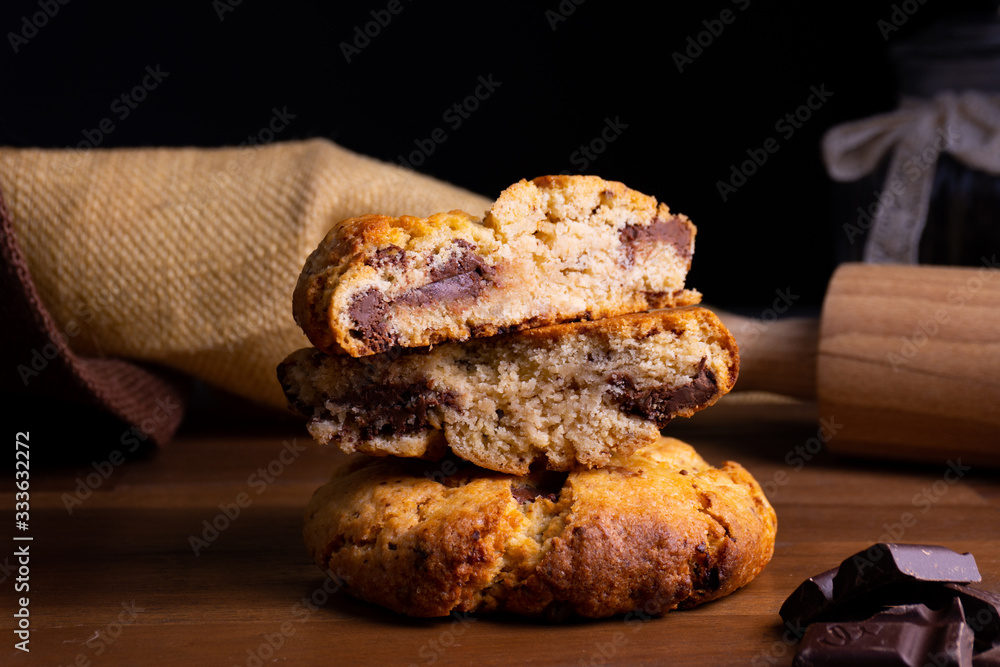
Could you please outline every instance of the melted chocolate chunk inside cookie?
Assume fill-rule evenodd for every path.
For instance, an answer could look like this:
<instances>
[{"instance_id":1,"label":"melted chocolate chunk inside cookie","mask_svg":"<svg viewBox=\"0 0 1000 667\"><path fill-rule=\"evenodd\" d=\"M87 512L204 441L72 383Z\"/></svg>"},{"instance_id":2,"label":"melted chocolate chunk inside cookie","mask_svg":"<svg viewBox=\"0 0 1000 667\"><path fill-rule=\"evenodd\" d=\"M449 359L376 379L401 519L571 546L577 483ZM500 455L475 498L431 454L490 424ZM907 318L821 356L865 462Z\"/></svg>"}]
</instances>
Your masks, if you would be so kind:
<instances>
[{"instance_id":1,"label":"melted chocolate chunk inside cookie","mask_svg":"<svg viewBox=\"0 0 1000 667\"><path fill-rule=\"evenodd\" d=\"M353 338L365 341L367 347L374 353L383 352L390 349L398 342L395 334L388 329L389 310L396 303L419 307L426 307L466 297L477 297L492 280L496 271L474 252L475 245L463 239L457 239L452 243L459 248L445 263L428 270L429 284L410 290L391 300L387 300L383 292L374 287L359 293L351 302L349 314L354 327L349 332ZM403 266L406 262L405 253L395 245L380 249L366 262L370 265L381 268L388 266Z\"/></svg>"},{"instance_id":2,"label":"melted chocolate chunk inside cookie","mask_svg":"<svg viewBox=\"0 0 1000 667\"><path fill-rule=\"evenodd\" d=\"M389 331L387 325L387 316L390 303L385 301L383 293L375 287L371 287L355 296L352 300L349 309L349 315L354 326L350 331L350 335L354 338L366 341L366 345L374 352L380 352L390 349L395 342L395 338Z\"/></svg>"},{"instance_id":3,"label":"melted chocolate chunk inside cookie","mask_svg":"<svg viewBox=\"0 0 1000 667\"><path fill-rule=\"evenodd\" d=\"M521 504L531 503L541 498L556 502L568 478L568 472L563 472L540 470L532 470L529 475L514 480L511 485L511 495Z\"/></svg>"},{"instance_id":4,"label":"melted chocolate chunk inside cookie","mask_svg":"<svg viewBox=\"0 0 1000 667\"><path fill-rule=\"evenodd\" d=\"M683 259L688 259L691 255L691 243L692 231L679 216L672 216L666 220L658 216L647 225L626 225L618 235L629 266L634 262L636 250L652 244L665 243L672 245Z\"/></svg>"},{"instance_id":5,"label":"melted chocolate chunk inside cookie","mask_svg":"<svg viewBox=\"0 0 1000 667\"><path fill-rule=\"evenodd\" d=\"M610 375L608 382L612 387L610 394L622 412L637 415L654 422L662 429L680 411L700 406L711 398L717 391L717 382L715 374L703 364L698 373L689 383L678 387L663 385L640 389L636 388L632 377L625 373L617 372Z\"/></svg>"},{"instance_id":6,"label":"melted chocolate chunk inside cookie","mask_svg":"<svg viewBox=\"0 0 1000 667\"><path fill-rule=\"evenodd\" d=\"M720 588L722 579L720 568L713 555L703 543L696 548L691 561L692 573L692 585L696 591L714 592Z\"/></svg>"},{"instance_id":7,"label":"melted chocolate chunk inside cookie","mask_svg":"<svg viewBox=\"0 0 1000 667\"><path fill-rule=\"evenodd\" d=\"M405 253L403 249L395 245L390 245L379 249L370 257L365 262L366 265L381 269L397 266L405 266L407 263Z\"/></svg>"},{"instance_id":8,"label":"melted chocolate chunk inside cookie","mask_svg":"<svg viewBox=\"0 0 1000 667\"><path fill-rule=\"evenodd\" d=\"M454 404L454 396L448 392L438 392L425 383L411 386L383 385L369 385L359 387L353 395L346 396L340 401L363 409L353 411L353 416L358 426L362 439L369 439L375 436L389 437L417 432L430 427L429 411L438 406Z\"/></svg>"},{"instance_id":9,"label":"melted chocolate chunk inside cookie","mask_svg":"<svg viewBox=\"0 0 1000 667\"><path fill-rule=\"evenodd\" d=\"M463 239L457 239L452 244L462 249L455 253L442 265L433 268L427 273L431 283L402 294L394 301L405 304L420 307L461 298L478 296L492 280L495 270L474 252L474 245Z\"/></svg>"}]
</instances>

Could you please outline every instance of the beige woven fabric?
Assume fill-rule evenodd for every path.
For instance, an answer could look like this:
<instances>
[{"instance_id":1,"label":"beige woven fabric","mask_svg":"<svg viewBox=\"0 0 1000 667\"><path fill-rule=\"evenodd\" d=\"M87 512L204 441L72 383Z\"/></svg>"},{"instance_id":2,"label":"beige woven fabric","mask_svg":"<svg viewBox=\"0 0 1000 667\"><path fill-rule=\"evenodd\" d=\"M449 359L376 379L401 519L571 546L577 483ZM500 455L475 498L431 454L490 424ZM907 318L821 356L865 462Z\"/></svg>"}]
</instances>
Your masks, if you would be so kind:
<instances>
[{"instance_id":1,"label":"beige woven fabric","mask_svg":"<svg viewBox=\"0 0 1000 667\"><path fill-rule=\"evenodd\" d=\"M309 343L292 319L291 294L305 259L336 221L365 213L425 215L459 208L480 216L490 206L490 200L449 184L348 151L323 139L240 148L126 149L80 151L0 148L0 180L31 275L43 302L74 351L85 356L114 357L159 363L255 401L281 408L286 404L274 370L286 354Z\"/></svg>"}]
</instances>

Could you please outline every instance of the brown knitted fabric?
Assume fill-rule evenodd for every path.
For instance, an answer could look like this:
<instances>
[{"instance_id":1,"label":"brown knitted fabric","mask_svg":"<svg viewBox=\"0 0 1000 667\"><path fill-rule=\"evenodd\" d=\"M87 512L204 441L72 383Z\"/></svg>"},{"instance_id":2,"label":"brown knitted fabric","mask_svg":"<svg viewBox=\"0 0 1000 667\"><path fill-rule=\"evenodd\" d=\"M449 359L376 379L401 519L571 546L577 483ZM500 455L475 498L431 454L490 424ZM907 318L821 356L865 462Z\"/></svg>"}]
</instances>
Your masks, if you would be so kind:
<instances>
[{"instance_id":1,"label":"brown knitted fabric","mask_svg":"<svg viewBox=\"0 0 1000 667\"><path fill-rule=\"evenodd\" d=\"M10 210L3 208L4 299L7 369L2 389L87 401L137 425L157 416L155 441L166 441L180 422L183 410L170 408L170 420L163 420L164 406L183 405L178 383L158 367L201 379L217 387L263 405L284 409L285 400L275 375L276 365L291 351L308 344L292 317L290 294L307 255L337 220L366 213L425 215L459 208L481 216L490 200L451 185L347 151L325 140L315 139L258 147L82 150L0 149L0 186Z\"/></svg>"}]
</instances>

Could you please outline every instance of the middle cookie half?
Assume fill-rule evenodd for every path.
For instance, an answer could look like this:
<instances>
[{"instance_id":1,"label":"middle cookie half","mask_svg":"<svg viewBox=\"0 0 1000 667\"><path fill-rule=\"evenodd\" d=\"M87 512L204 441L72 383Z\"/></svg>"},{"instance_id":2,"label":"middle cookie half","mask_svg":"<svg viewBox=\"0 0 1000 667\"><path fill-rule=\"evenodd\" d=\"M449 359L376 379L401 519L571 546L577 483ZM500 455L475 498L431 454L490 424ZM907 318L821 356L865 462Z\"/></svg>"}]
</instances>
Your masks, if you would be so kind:
<instances>
[{"instance_id":1,"label":"middle cookie half","mask_svg":"<svg viewBox=\"0 0 1000 667\"><path fill-rule=\"evenodd\" d=\"M712 404L731 389L738 375L738 349L731 335L713 312L696 306L542 327L506 335L401 352L394 351L361 358L328 355L311 347L294 352L279 365L278 375L291 406L309 419L308 431L320 444L336 444L346 452L437 459L448 450L482 467L511 474L525 474L536 460L553 470L606 466L616 454L626 456L659 438L661 428L677 416L689 416Z\"/></svg>"}]
</instances>

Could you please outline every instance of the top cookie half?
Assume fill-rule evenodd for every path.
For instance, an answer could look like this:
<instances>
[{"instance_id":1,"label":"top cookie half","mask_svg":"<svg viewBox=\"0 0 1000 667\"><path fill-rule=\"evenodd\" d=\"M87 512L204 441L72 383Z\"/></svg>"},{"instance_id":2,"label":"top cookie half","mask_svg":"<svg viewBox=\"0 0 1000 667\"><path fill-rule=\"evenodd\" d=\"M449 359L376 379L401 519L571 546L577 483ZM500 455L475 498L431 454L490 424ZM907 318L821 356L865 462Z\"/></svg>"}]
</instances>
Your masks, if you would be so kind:
<instances>
[{"instance_id":1,"label":"top cookie half","mask_svg":"<svg viewBox=\"0 0 1000 667\"><path fill-rule=\"evenodd\" d=\"M672 213L667 205L621 184L594 176L547 176L519 182L504 190L482 220L459 210L426 218L367 215L338 222L306 261L293 295L294 318L314 346L327 353L366 356L399 347L419 347L450 340L462 340L555 323L699 303L701 294L683 287L693 254L696 228L686 216Z\"/></svg>"}]
</instances>

